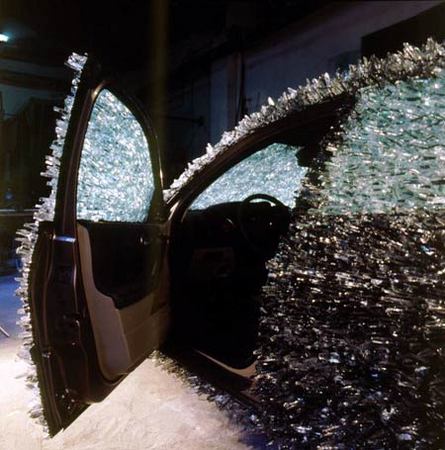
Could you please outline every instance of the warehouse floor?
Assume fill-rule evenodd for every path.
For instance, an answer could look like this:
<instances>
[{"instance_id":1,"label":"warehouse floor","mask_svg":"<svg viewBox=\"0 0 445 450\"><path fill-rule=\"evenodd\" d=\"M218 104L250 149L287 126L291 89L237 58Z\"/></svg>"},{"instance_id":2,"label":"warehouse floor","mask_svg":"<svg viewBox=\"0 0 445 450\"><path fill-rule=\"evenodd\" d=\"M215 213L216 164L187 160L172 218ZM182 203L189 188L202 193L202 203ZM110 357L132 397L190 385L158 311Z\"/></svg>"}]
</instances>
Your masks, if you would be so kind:
<instances>
[{"instance_id":1,"label":"warehouse floor","mask_svg":"<svg viewBox=\"0 0 445 450\"><path fill-rule=\"evenodd\" d=\"M0 400L0 448L20 450L81 449L133 450L146 449L229 449L264 448L259 441L248 446L245 435L212 403L201 397L189 386L174 375L168 373L151 360L145 360L104 402L90 406L69 428L52 439L45 439L40 427L27 417L27 403L30 399L30 394L25 388L23 376L24 364L15 356L20 344L17 335L18 330L14 325L13 315L18 304L12 297L15 284L12 277L1 277L0 282L0 324L10 331L12 336L9 340L0 336L0 378L2 382Z\"/></svg>"}]
</instances>

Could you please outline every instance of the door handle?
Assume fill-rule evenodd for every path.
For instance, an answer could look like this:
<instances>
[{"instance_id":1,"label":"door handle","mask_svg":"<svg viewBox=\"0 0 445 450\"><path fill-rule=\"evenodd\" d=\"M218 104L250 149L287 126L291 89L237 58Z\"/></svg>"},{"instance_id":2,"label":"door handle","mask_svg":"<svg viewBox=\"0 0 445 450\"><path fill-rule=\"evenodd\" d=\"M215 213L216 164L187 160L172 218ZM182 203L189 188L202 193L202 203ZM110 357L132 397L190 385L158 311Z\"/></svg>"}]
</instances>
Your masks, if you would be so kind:
<instances>
[{"instance_id":1,"label":"door handle","mask_svg":"<svg viewBox=\"0 0 445 450\"><path fill-rule=\"evenodd\" d=\"M139 239L140 244L144 246L149 246L151 242L151 239L149 237L142 235Z\"/></svg>"}]
</instances>

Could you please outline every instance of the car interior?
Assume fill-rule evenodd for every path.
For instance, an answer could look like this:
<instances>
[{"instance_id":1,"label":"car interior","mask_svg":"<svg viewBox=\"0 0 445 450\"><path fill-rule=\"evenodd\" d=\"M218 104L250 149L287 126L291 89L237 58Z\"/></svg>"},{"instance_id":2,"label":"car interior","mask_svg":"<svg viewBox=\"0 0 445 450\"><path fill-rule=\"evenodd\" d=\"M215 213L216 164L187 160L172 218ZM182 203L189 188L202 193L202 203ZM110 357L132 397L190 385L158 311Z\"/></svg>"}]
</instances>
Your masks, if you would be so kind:
<instances>
[{"instance_id":1,"label":"car interior","mask_svg":"<svg viewBox=\"0 0 445 450\"><path fill-rule=\"evenodd\" d=\"M189 210L183 219L180 236L176 240L176 248L180 250L175 258L175 277L174 296L178 301L176 305L176 315L181 318L176 331L196 349L234 368L245 368L253 362L253 353L256 343L259 309L258 296L267 276L266 262L273 254L277 247L280 235L286 230L290 216L288 208L278 202L272 205L268 201L262 200L258 202L230 202L214 205L202 210Z\"/></svg>"},{"instance_id":2,"label":"car interior","mask_svg":"<svg viewBox=\"0 0 445 450\"><path fill-rule=\"evenodd\" d=\"M172 223L172 241L170 247L171 299L173 321L172 340L176 345L189 346L226 369L247 377L254 374L254 368L260 311L259 295L268 275L267 263L277 251L281 236L287 231L291 217L291 211L298 203L298 193L305 177L311 177L324 165L320 152L320 140L331 130L335 128L350 105L344 102L342 111L337 110L336 104L327 105L325 110L317 111L316 118L307 113L307 123L298 122L269 139L252 154L248 152L242 159L204 189L198 189L195 196Z\"/></svg>"},{"instance_id":3,"label":"car interior","mask_svg":"<svg viewBox=\"0 0 445 450\"><path fill-rule=\"evenodd\" d=\"M276 253L281 236L288 228L295 196L307 169L300 166L297 157L300 148L285 143L274 143L250 156L225 173L204 191L187 209L174 229L171 249L172 299L175 340L191 347L208 357L232 369L244 369L253 365L255 360L254 351L257 345L258 323L260 310L259 295L267 277L267 261ZM270 174L269 178L260 174L261 169ZM268 158L267 152L274 153L273 158Z\"/></svg>"}]
</instances>

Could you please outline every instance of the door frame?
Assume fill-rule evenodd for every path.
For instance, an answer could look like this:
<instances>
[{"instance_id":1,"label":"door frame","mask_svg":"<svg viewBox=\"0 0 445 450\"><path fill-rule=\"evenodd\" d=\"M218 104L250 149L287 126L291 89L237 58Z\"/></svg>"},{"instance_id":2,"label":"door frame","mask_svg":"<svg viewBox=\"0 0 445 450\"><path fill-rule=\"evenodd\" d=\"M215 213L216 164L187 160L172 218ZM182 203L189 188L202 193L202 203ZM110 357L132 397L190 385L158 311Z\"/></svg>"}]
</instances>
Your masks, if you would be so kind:
<instances>
[{"instance_id":1,"label":"door frame","mask_svg":"<svg viewBox=\"0 0 445 450\"><path fill-rule=\"evenodd\" d=\"M159 220L165 217L165 208L162 195L164 187L164 177L163 164L158 144L158 140L151 121L144 111L140 104L134 97L117 86L116 78L111 75L109 70L105 69L93 58L88 58L82 73L74 101L71 116L66 135L60 166L54 219L56 236L76 237L76 210L78 173L85 135L87 131L89 120L97 98L103 89L107 89L121 101L134 115L142 127L148 143L152 165L154 184L154 191L147 222L155 217Z\"/></svg>"},{"instance_id":2,"label":"door frame","mask_svg":"<svg viewBox=\"0 0 445 450\"><path fill-rule=\"evenodd\" d=\"M54 221L40 222L37 242L34 250L29 278L29 304L33 319L33 329L34 345L31 352L36 363L45 418L51 435L70 425L89 404L103 400L126 376L113 380L106 379L101 372L91 320L84 291L78 242L76 213L78 172L83 145L90 118L97 96L106 87L129 108L143 128L149 147L154 183L154 190L147 222L156 222L162 230L165 220L165 205L162 198L163 179L161 158L157 146L157 140L150 121L134 97L119 89L110 71L102 68L94 58L89 58L84 66L72 107L61 159L56 198Z\"/></svg>"}]
</instances>

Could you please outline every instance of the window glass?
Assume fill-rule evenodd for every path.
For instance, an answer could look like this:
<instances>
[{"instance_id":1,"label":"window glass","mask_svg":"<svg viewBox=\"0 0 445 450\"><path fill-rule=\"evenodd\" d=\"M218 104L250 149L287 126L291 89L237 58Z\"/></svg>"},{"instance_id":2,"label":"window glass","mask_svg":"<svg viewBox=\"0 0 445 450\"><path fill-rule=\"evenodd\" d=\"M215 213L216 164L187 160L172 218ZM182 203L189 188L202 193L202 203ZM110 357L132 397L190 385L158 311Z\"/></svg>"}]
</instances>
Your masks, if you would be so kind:
<instances>
[{"instance_id":1,"label":"window glass","mask_svg":"<svg viewBox=\"0 0 445 450\"><path fill-rule=\"evenodd\" d=\"M432 209L443 208L445 204L445 115L445 76L442 72L437 78L408 80L385 86L376 86L362 90L355 110L345 125L342 142L337 148L333 148L334 155L327 165L327 171L323 174L324 186L322 212L336 214L404 212L421 208Z\"/></svg>"},{"instance_id":2,"label":"window glass","mask_svg":"<svg viewBox=\"0 0 445 450\"><path fill-rule=\"evenodd\" d=\"M129 109L108 90L103 90L98 97L91 115L84 143L79 169L77 193L77 218L93 221L141 222L146 220L154 188L153 176L151 164L149 148L143 129Z\"/></svg>"},{"instance_id":3,"label":"window glass","mask_svg":"<svg viewBox=\"0 0 445 450\"><path fill-rule=\"evenodd\" d=\"M190 209L203 209L212 205L229 202L241 201L251 195L261 193L273 196L289 207L293 207L295 202L295 196L300 187L301 181L306 172L306 168L299 166L296 155L298 148L289 145L274 143L248 157L227 171L198 196L192 205Z\"/></svg>"}]
</instances>

